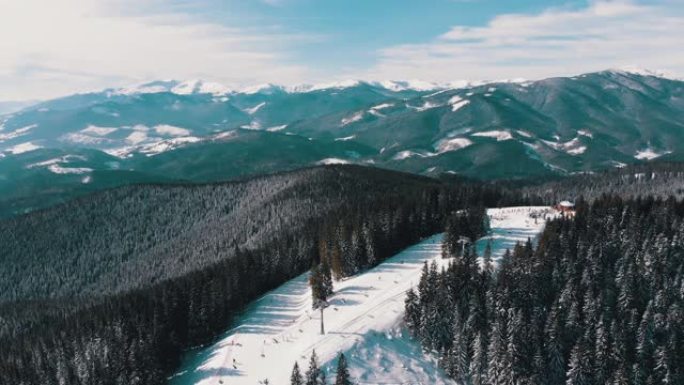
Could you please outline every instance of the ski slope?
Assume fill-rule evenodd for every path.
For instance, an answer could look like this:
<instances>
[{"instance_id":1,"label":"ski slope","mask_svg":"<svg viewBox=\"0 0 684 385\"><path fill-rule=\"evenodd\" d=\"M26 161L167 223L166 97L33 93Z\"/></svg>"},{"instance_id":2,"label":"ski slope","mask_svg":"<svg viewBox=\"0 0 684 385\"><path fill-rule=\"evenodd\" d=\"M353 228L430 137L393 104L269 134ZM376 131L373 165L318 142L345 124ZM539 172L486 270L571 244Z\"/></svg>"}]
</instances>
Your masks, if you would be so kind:
<instances>
[{"instance_id":1,"label":"ski slope","mask_svg":"<svg viewBox=\"0 0 684 385\"><path fill-rule=\"evenodd\" d=\"M330 380L334 377L334 361L340 351L347 355L355 382L359 384L454 384L438 367L435 359L422 353L419 345L411 339L402 325L405 292L418 283L424 261L437 260L441 265L447 262L441 259L441 233L408 248L369 271L335 283L335 293L324 315L326 334L320 335L320 312L311 310L311 296L307 281L309 273L303 274L272 291L250 305L236 322L237 326L225 333L215 344L188 355L180 371L169 379L170 385L209 384L254 385L267 381L273 385L287 385L295 359L302 368L306 368L311 353L315 350ZM557 214L547 207L516 207L512 208L489 209L491 234L477 241L477 248L480 253L490 241L495 260L516 243L535 237L543 228L546 218ZM536 215L540 218L535 220L530 214Z\"/></svg>"}]
</instances>

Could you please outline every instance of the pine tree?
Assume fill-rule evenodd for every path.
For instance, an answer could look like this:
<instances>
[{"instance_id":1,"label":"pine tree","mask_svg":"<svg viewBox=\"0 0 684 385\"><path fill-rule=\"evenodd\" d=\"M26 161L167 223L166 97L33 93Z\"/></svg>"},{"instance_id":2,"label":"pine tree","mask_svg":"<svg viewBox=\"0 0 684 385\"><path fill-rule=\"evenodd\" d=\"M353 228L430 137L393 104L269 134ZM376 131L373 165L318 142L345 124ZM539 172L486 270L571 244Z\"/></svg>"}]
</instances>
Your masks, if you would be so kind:
<instances>
[{"instance_id":1,"label":"pine tree","mask_svg":"<svg viewBox=\"0 0 684 385\"><path fill-rule=\"evenodd\" d=\"M326 298L330 297L334 292L333 282L331 269L329 264L327 258L322 258L321 267L321 271L322 289L325 294Z\"/></svg>"},{"instance_id":2,"label":"pine tree","mask_svg":"<svg viewBox=\"0 0 684 385\"><path fill-rule=\"evenodd\" d=\"M568 371L566 375L566 385L589 385L590 381L587 375L590 369L584 359L585 354L584 347L581 343L577 343L574 347L571 353Z\"/></svg>"},{"instance_id":3,"label":"pine tree","mask_svg":"<svg viewBox=\"0 0 684 385\"><path fill-rule=\"evenodd\" d=\"M312 296L312 305L314 309L318 309L325 305L332 287L326 287L326 280L325 275L321 269L320 264L315 264L311 269L310 275L309 282L311 288Z\"/></svg>"},{"instance_id":4,"label":"pine tree","mask_svg":"<svg viewBox=\"0 0 684 385\"><path fill-rule=\"evenodd\" d=\"M415 335L420 329L420 325L421 311L420 306L419 299L413 288L412 288L407 291L407 295L405 299L405 308L404 321L409 330Z\"/></svg>"},{"instance_id":5,"label":"pine tree","mask_svg":"<svg viewBox=\"0 0 684 385\"><path fill-rule=\"evenodd\" d=\"M290 379L291 385L304 385L304 381L303 377L301 373L297 362L295 362Z\"/></svg>"},{"instance_id":6,"label":"pine tree","mask_svg":"<svg viewBox=\"0 0 684 385\"><path fill-rule=\"evenodd\" d=\"M338 359L338 363L337 368L335 385L352 385L346 359L343 353L341 353Z\"/></svg>"},{"instance_id":7,"label":"pine tree","mask_svg":"<svg viewBox=\"0 0 684 385\"><path fill-rule=\"evenodd\" d=\"M313 351L309 362L309 366L307 371L305 375L305 385L320 385L320 381L321 371L319 368L317 358L315 351Z\"/></svg>"}]
</instances>

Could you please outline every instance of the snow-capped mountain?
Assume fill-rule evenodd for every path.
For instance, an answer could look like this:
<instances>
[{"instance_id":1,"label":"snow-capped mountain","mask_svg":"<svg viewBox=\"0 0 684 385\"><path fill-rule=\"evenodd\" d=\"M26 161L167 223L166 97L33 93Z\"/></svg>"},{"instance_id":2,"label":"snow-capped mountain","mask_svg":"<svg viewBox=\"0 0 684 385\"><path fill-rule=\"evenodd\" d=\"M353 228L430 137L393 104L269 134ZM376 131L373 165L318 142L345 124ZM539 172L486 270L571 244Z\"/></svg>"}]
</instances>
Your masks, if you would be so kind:
<instances>
[{"instance_id":1,"label":"snow-capped mountain","mask_svg":"<svg viewBox=\"0 0 684 385\"><path fill-rule=\"evenodd\" d=\"M128 183L134 173L139 180L216 180L318 164L330 161L365 164L425 174L457 173L482 178L509 178L562 174L622 166L633 163L665 159L676 160L684 156L684 83L653 71L620 69L567 77L530 81L519 80L439 84L415 81L373 82L355 80L307 86L287 87L270 84L238 90L203 81L158 81L125 88L69 96L36 104L17 112L0 116L0 186L6 202L23 198L31 188L17 189L19 180L26 186L44 186L44 178L61 180L66 186L59 194L69 195L70 188L82 190L87 181L88 189L100 189L98 173L118 176L107 179L107 185ZM73 166L60 159L80 159L75 172L53 172ZM20 211L35 204L22 201L9 211Z\"/></svg>"}]
</instances>

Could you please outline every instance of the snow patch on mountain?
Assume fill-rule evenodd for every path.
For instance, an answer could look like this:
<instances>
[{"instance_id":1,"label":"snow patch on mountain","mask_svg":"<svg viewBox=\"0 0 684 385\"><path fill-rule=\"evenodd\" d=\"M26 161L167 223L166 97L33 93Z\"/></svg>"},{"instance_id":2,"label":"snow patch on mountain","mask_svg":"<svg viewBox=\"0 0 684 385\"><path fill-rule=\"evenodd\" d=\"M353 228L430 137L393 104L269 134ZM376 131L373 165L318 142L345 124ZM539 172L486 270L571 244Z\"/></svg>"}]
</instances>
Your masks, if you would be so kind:
<instances>
[{"instance_id":1,"label":"snow patch on mountain","mask_svg":"<svg viewBox=\"0 0 684 385\"><path fill-rule=\"evenodd\" d=\"M589 130L583 129L582 130L578 130L577 133L579 135L584 136L589 138L593 138L593 132L592 134Z\"/></svg>"},{"instance_id":2,"label":"snow patch on mountain","mask_svg":"<svg viewBox=\"0 0 684 385\"><path fill-rule=\"evenodd\" d=\"M364 113L365 112L361 111L355 113L350 116L344 118L340 120L341 126L345 126L352 123L359 121L363 119Z\"/></svg>"},{"instance_id":3,"label":"snow patch on mountain","mask_svg":"<svg viewBox=\"0 0 684 385\"><path fill-rule=\"evenodd\" d=\"M516 130L516 134L517 133L522 136L526 138L533 138L533 136L530 132L522 130Z\"/></svg>"},{"instance_id":4,"label":"snow patch on mountain","mask_svg":"<svg viewBox=\"0 0 684 385\"><path fill-rule=\"evenodd\" d=\"M8 148L4 151L14 155L21 154L23 153L33 151L42 148L42 146L35 144L31 142L24 142L26 143L21 143L11 147Z\"/></svg>"},{"instance_id":5,"label":"snow patch on mountain","mask_svg":"<svg viewBox=\"0 0 684 385\"><path fill-rule=\"evenodd\" d=\"M231 131L226 131L218 133L211 137L211 139L216 140L223 140L231 138L237 137L237 132L234 130L229 130Z\"/></svg>"},{"instance_id":6,"label":"snow patch on mountain","mask_svg":"<svg viewBox=\"0 0 684 385\"><path fill-rule=\"evenodd\" d=\"M638 151L637 152L634 157L637 159L642 160L652 160L667 154L671 153L671 151L658 152L651 148L646 148L646 149Z\"/></svg>"},{"instance_id":7,"label":"snow patch on mountain","mask_svg":"<svg viewBox=\"0 0 684 385\"><path fill-rule=\"evenodd\" d=\"M279 125L270 127L266 129L266 131L271 132L275 132L280 131L286 128L287 128L288 125L286 124L282 125Z\"/></svg>"},{"instance_id":8,"label":"snow patch on mountain","mask_svg":"<svg viewBox=\"0 0 684 385\"><path fill-rule=\"evenodd\" d=\"M321 165L326 165L345 164L349 164L350 162L346 160L338 158L326 158L316 162L316 164Z\"/></svg>"},{"instance_id":9,"label":"snow patch on mountain","mask_svg":"<svg viewBox=\"0 0 684 385\"><path fill-rule=\"evenodd\" d=\"M138 94L173 93L178 95L209 94L217 96L230 93L231 89L219 83L213 82L208 82L200 80L189 80L185 81L169 80L160 80L121 88L111 91L115 95L134 95Z\"/></svg>"},{"instance_id":10,"label":"snow patch on mountain","mask_svg":"<svg viewBox=\"0 0 684 385\"><path fill-rule=\"evenodd\" d=\"M372 110L380 110L392 107L395 105L392 103L383 103L378 105L377 105L370 108Z\"/></svg>"},{"instance_id":11,"label":"snow patch on mountain","mask_svg":"<svg viewBox=\"0 0 684 385\"><path fill-rule=\"evenodd\" d=\"M255 121L251 121L249 125L244 125L240 126L240 128L250 130L261 130L262 128L261 124L259 121L253 120Z\"/></svg>"},{"instance_id":12,"label":"snow patch on mountain","mask_svg":"<svg viewBox=\"0 0 684 385\"><path fill-rule=\"evenodd\" d=\"M171 125L166 124L154 125L154 129L158 134L163 135L176 136L174 137L186 136L190 135L191 131L187 129Z\"/></svg>"},{"instance_id":13,"label":"snow patch on mountain","mask_svg":"<svg viewBox=\"0 0 684 385\"><path fill-rule=\"evenodd\" d=\"M471 134L471 136L484 137L493 138L499 141L511 140L513 138L511 134L508 130L490 130L492 131L487 131L479 132Z\"/></svg>"},{"instance_id":14,"label":"snow patch on mountain","mask_svg":"<svg viewBox=\"0 0 684 385\"><path fill-rule=\"evenodd\" d=\"M395 160L402 160L407 159L413 157L419 157L423 158L433 156L436 154L428 153L422 153L409 150L404 150L406 151L401 151L397 153L396 153L392 159Z\"/></svg>"},{"instance_id":15,"label":"snow patch on mountain","mask_svg":"<svg viewBox=\"0 0 684 385\"><path fill-rule=\"evenodd\" d=\"M424 111L435 108L441 107L443 105L429 101L427 101L421 106L414 106L407 104L406 105L407 108L413 109L417 111Z\"/></svg>"},{"instance_id":16,"label":"snow patch on mountain","mask_svg":"<svg viewBox=\"0 0 684 385\"><path fill-rule=\"evenodd\" d=\"M86 161L86 157L79 155L65 155L65 156L54 158L39 162L27 165L26 168L29 169L41 167L45 167L53 165L57 165L63 163L69 163L74 160Z\"/></svg>"},{"instance_id":17,"label":"snow patch on mountain","mask_svg":"<svg viewBox=\"0 0 684 385\"><path fill-rule=\"evenodd\" d=\"M664 70L654 70L642 68L635 66L625 66L623 67L610 69L606 71L618 74L627 74L643 76L649 76L662 78L666 79L679 80L671 72Z\"/></svg>"},{"instance_id":18,"label":"snow patch on mountain","mask_svg":"<svg viewBox=\"0 0 684 385\"><path fill-rule=\"evenodd\" d=\"M454 112L467 105L471 102L470 101L461 97L457 95L451 98L448 103L452 106L452 112Z\"/></svg>"},{"instance_id":19,"label":"snow patch on mountain","mask_svg":"<svg viewBox=\"0 0 684 385\"><path fill-rule=\"evenodd\" d=\"M201 139L196 137L191 136L181 137L163 140L140 147L138 151L148 156L152 156L171 150L181 147L187 144L199 142Z\"/></svg>"},{"instance_id":20,"label":"snow patch on mountain","mask_svg":"<svg viewBox=\"0 0 684 385\"><path fill-rule=\"evenodd\" d=\"M569 141L565 142L554 142L543 140L544 143L553 149L565 152L570 155L574 155L574 156L583 154L587 148L580 140L578 136Z\"/></svg>"},{"instance_id":21,"label":"snow patch on mountain","mask_svg":"<svg viewBox=\"0 0 684 385\"><path fill-rule=\"evenodd\" d=\"M385 115L380 112L381 110L393 107L395 105L392 103L385 103L371 107L367 112L377 117L385 117Z\"/></svg>"},{"instance_id":22,"label":"snow patch on mountain","mask_svg":"<svg viewBox=\"0 0 684 385\"><path fill-rule=\"evenodd\" d=\"M357 136L355 135L351 135L351 136L336 138L335 137L334 141L347 141L352 140Z\"/></svg>"},{"instance_id":23,"label":"snow patch on mountain","mask_svg":"<svg viewBox=\"0 0 684 385\"><path fill-rule=\"evenodd\" d=\"M354 87L363 83L358 80L353 80L349 79L340 81L316 84L309 86L297 86L292 89L295 90L300 90L306 92L319 91L323 90L336 89L342 89Z\"/></svg>"},{"instance_id":24,"label":"snow patch on mountain","mask_svg":"<svg viewBox=\"0 0 684 385\"><path fill-rule=\"evenodd\" d=\"M397 92L410 90L417 91L430 91L438 89L444 88L444 85L440 85L436 83L418 80L397 81L389 80L375 82L385 89Z\"/></svg>"},{"instance_id":25,"label":"snow patch on mountain","mask_svg":"<svg viewBox=\"0 0 684 385\"><path fill-rule=\"evenodd\" d=\"M93 171L93 169L89 168L82 167L78 168L63 167L58 164L52 164L48 166L48 170L56 174L81 174L88 173Z\"/></svg>"},{"instance_id":26,"label":"snow patch on mountain","mask_svg":"<svg viewBox=\"0 0 684 385\"><path fill-rule=\"evenodd\" d=\"M247 87L241 90L240 93L250 95L256 94L258 93L267 95L271 95L280 92L289 92L284 86L277 85L270 83L263 83L265 84L260 84Z\"/></svg>"},{"instance_id":27,"label":"snow patch on mountain","mask_svg":"<svg viewBox=\"0 0 684 385\"><path fill-rule=\"evenodd\" d=\"M256 113L259 110L266 105L266 102L262 102L253 107L244 109L243 111L250 115L252 115Z\"/></svg>"},{"instance_id":28,"label":"snow patch on mountain","mask_svg":"<svg viewBox=\"0 0 684 385\"><path fill-rule=\"evenodd\" d=\"M435 148L438 154L447 152L456 151L467 147L473 144L472 140L465 138L448 138L439 141L436 145Z\"/></svg>"},{"instance_id":29,"label":"snow patch on mountain","mask_svg":"<svg viewBox=\"0 0 684 385\"><path fill-rule=\"evenodd\" d=\"M171 89L171 92L181 95L200 94L211 94L216 96L228 94L233 91L231 89L217 82L210 82L199 80L190 80L179 83Z\"/></svg>"},{"instance_id":30,"label":"snow patch on mountain","mask_svg":"<svg viewBox=\"0 0 684 385\"><path fill-rule=\"evenodd\" d=\"M10 132L2 134L0 134L0 143L1 143L8 140L17 138L18 137L23 136L29 133L29 131L38 126L36 125L38 124L33 124L18 128Z\"/></svg>"},{"instance_id":31,"label":"snow patch on mountain","mask_svg":"<svg viewBox=\"0 0 684 385\"><path fill-rule=\"evenodd\" d=\"M82 145L100 145L114 143L114 141L110 139L99 136L86 135L80 132L74 132L65 134L59 138L60 141L72 143Z\"/></svg>"},{"instance_id":32,"label":"snow patch on mountain","mask_svg":"<svg viewBox=\"0 0 684 385\"><path fill-rule=\"evenodd\" d=\"M94 125L88 125L88 126L80 131L81 133L99 136L105 136L110 134L118 130L120 128L114 127L102 127Z\"/></svg>"},{"instance_id":33,"label":"snow patch on mountain","mask_svg":"<svg viewBox=\"0 0 684 385\"><path fill-rule=\"evenodd\" d=\"M139 144L147 140L147 135L145 131L134 131L126 137L126 141L129 143L134 144Z\"/></svg>"}]
</instances>

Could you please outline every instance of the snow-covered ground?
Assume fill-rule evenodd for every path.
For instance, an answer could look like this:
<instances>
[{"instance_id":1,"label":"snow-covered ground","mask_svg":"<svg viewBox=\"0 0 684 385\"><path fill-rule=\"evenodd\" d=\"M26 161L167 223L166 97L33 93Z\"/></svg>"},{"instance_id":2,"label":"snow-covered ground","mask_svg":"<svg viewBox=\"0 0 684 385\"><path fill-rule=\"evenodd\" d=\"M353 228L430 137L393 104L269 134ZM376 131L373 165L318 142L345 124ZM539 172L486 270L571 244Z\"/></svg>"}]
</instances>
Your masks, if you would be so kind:
<instances>
[{"instance_id":1,"label":"snow-covered ground","mask_svg":"<svg viewBox=\"0 0 684 385\"><path fill-rule=\"evenodd\" d=\"M224 334L217 343L190 354L179 372L169 380L172 385L207 384L254 385L266 379L273 385L287 385L295 359L305 369L311 353L315 350L330 379L334 378L334 361L339 352L345 352L350 362L352 374L358 384L453 384L438 367L434 358L422 353L419 345L412 339L401 325L405 292L418 283L424 261L436 260L440 263L446 263L441 257L442 234L438 234L410 247L363 274L335 283L335 293L324 316L327 335L320 335L320 312L311 310L311 294L307 283L308 273L299 276L254 302L236 322L237 326ZM546 207L514 207L488 210L492 233L477 242L477 249L481 253L489 241L492 245L493 254L496 259L517 242L533 238L543 229L545 216L555 215L554 211ZM536 221L530 214L540 217Z\"/></svg>"}]
</instances>

